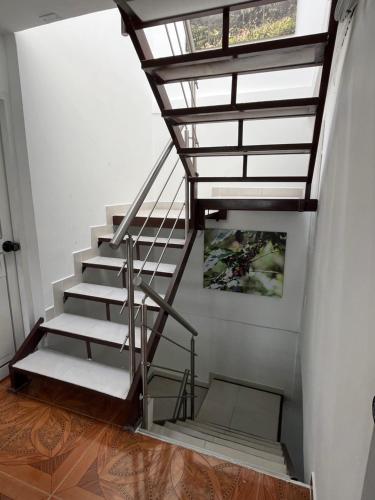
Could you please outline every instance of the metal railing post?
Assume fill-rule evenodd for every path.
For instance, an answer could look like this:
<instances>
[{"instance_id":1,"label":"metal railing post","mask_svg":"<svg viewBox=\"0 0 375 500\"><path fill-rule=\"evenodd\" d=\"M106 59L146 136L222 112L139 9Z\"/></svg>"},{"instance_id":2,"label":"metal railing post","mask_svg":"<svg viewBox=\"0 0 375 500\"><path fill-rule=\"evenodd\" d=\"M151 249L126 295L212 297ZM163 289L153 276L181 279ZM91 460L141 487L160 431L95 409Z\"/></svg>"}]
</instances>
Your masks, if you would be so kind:
<instances>
[{"instance_id":1,"label":"metal railing post","mask_svg":"<svg viewBox=\"0 0 375 500\"><path fill-rule=\"evenodd\" d=\"M187 240L189 230L190 216L190 212L189 208L190 202L190 196L189 183L188 176L189 175L185 174L185 240Z\"/></svg>"},{"instance_id":2,"label":"metal railing post","mask_svg":"<svg viewBox=\"0 0 375 500\"><path fill-rule=\"evenodd\" d=\"M191 420L195 420L195 340L193 335L191 338L190 366L190 392L191 396L190 401L190 416Z\"/></svg>"},{"instance_id":3,"label":"metal railing post","mask_svg":"<svg viewBox=\"0 0 375 500\"><path fill-rule=\"evenodd\" d=\"M144 302L141 307L141 365L142 387L142 392L143 400L142 398L143 414L143 427L147 430L149 425L148 418L148 383L147 378L148 374L147 351L147 306Z\"/></svg>"},{"instance_id":4,"label":"metal railing post","mask_svg":"<svg viewBox=\"0 0 375 500\"><path fill-rule=\"evenodd\" d=\"M135 325L134 302L134 286L133 281L134 281L133 258L133 240L132 236L128 233L127 242L127 283L128 305L128 326L129 348L129 365L130 379L132 383L134 377L136 368L135 363Z\"/></svg>"}]
</instances>

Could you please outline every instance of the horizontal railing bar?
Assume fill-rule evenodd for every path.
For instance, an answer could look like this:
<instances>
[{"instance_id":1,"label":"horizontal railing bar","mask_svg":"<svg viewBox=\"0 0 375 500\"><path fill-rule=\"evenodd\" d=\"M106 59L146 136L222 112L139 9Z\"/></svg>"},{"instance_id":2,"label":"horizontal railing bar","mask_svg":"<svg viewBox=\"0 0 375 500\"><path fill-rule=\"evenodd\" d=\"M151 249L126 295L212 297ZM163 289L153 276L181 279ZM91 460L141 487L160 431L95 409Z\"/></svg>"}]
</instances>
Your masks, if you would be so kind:
<instances>
[{"instance_id":1,"label":"horizontal railing bar","mask_svg":"<svg viewBox=\"0 0 375 500\"><path fill-rule=\"evenodd\" d=\"M194 336L198 336L198 332L170 305L156 292L148 285L147 285L139 275L134 280L134 285L140 289L166 312L169 314L186 329Z\"/></svg>"},{"instance_id":2,"label":"horizontal railing bar","mask_svg":"<svg viewBox=\"0 0 375 500\"><path fill-rule=\"evenodd\" d=\"M161 338L162 338L168 341L184 350L189 353L192 353L191 349L189 349L183 346L169 337L153 329L154 328L147 327L148 329ZM195 353L194 352L194 356L198 357L199 356Z\"/></svg>"},{"instance_id":3,"label":"horizontal railing bar","mask_svg":"<svg viewBox=\"0 0 375 500\"><path fill-rule=\"evenodd\" d=\"M169 396L161 395L159 396L158 394L157 396L151 395L147 394L149 395L142 396L145 398L156 399L167 399L169 398L178 399L181 397L178 395L173 395ZM189 398L196 398L199 396L192 396L191 394L187 394L183 396L181 396L182 399Z\"/></svg>"},{"instance_id":4,"label":"horizontal railing bar","mask_svg":"<svg viewBox=\"0 0 375 500\"><path fill-rule=\"evenodd\" d=\"M173 372L183 374L186 372L180 370L174 369L167 367L151 363L147 363L147 366L153 368L157 368L162 369Z\"/></svg>"},{"instance_id":5,"label":"horizontal railing bar","mask_svg":"<svg viewBox=\"0 0 375 500\"><path fill-rule=\"evenodd\" d=\"M173 148L174 145L172 140L170 140L164 150L161 156L150 173L135 199L131 207L123 219L110 243L110 248L116 249L120 246L132 222L142 205L160 172Z\"/></svg>"}]
</instances>

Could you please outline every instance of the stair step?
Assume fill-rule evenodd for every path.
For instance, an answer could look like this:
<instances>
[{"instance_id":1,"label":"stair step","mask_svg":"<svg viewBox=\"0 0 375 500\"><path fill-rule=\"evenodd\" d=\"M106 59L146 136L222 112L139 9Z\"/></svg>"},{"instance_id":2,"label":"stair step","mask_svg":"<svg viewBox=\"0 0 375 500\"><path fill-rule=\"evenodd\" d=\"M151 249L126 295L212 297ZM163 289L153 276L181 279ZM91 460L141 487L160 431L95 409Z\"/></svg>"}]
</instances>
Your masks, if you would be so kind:
<instances>
[{"instance_id":1,"label":"stair step","mask_svg":"<svg viewBox=\"0 0 375 500\"><path fill-rule=\"evenodd\" d=\"M270 451L261 450L248 443L244 444L233 441L228 437L226 438L220 435L216 436L211 433L196 429L184 424L186 422L178 422L176 423L166 422L164 426L170 429L182 432L188 435L209 441L213 443L229 447L239 451L263 458L274 462L284 464L285 462L282 454L273 453Z\"/></svg>"},{"instance_id":2,"label":"stair step","mask_svg":"<svg viewBox=\"0 0 375 500\"><path fill-rule=\"evenodd\" d=\"M248 437L239 436L233 433L218 429L214 429L200 422L196 421L186 420L183 424L189 427L205 433L215 437L223 438L228 439L236 443L245 445L253 447L257 449L281 456L283 455L281 444L272 442L271 443L263 441L260 439Z\"/></svg>"},{"instance_id":3,"label":"stair step","mask_svg":"<svg viewBox=\"0 0 375 500\"><path fill-rule=\"evenodd\" d=\"M234 429L231 429L227 427L212 423L198 421L200 425L210 428L219 430L220 432L224 432L228 435L234 436L238 436L240 438L253 440L255 439L268 445L276 447L280 447L280 443L264 438L260 436L256 436L242 431L238 431Z\"/></svg>"},{"instance_id":4,"label":"stair step","mask_svg":"<svg viewBox=\"0 0 375 500\"><path fill-rule=\"evenodd\" d=\"M132 226L143 226L149 216L147 223L147 227L152 228L159 228L163 223L163 228L167 228L166 229L174 227L177 219L178 219L176 226L177 229L185 229L184 211L180 214L180 209L175 209L168 211L168 209L158 208L153 211L151 218L150 216L149 218L150 210L146 209L142 209L138 212L136 217L132 220ZM113 223L115 226L119 225L126 214L121 213L113 215Z\"/></svg>"},{"instance_id":5,"label":"stair step","mask_svg":"<svg viewBox=\"0 0 375 500\"><path fill-rule=\"evenodd\" d=\"M141 245L150 246L154 243L154 246L159 247L163 247L166 245L170 248L183 248L185 244L185 240L177 238L171 238L168 242L168 238L160 238L160 237L156 239L152 236L140 236L138 239L137 244ZM98 238L98 243L107 243L111 241L115 233L110 233L112 234L105 235ZM126 243L126 238L124 238L122 243ZM136 236L133 237L136 239Z\"/></svg>"},{"instance_id":6,"label":"stair step","mask_svg":"<svg viewBox=\"0 0 375 500\"><path fill-rule=\"evenodd\" d=\"M203 439L193 437L178 431L172 430L165 427L153 424L151 428L151 432L164 437L169 438L182 443L202 449L202 451L213 452L224 456L235 461L239 461L244 465L251 467L258 468L271 473L283 474L283 475L287 476L287 470L285 465L268 460L224 446L207 441Z\"/></svg>"},{"instance_id":7,"label":"stair step","mask_svg":"<svg viewBox=\"0 0 375 500\"><path fill-rule=\"evenodd\" d=\"M162 114L166 121L172 125L229 121L239 120L279 118L286 118L312 116L316 115L317 106L319 102L319 98L306 98L304 99L294 99L235 104L206 106L190 108L181 108L164 110Z\"/></svg>"},{"instance_id":8,"label":"stair step","mask_svg":"<svg viewBox=\"0 0 375 500\"><path fill-rule=\"evenodd\" d=\"M64 299L71 298L75 298L117 305L122 305L126 301L128 296L126 288L121 288L85 283L81 283L70 288L64 292ZM135 290L135 305L141 305L142 301L144 297L144 293L137 290ZM159 306L149 298L147 298L146 303L149 309L155 311L159 311Z\"/></svg>"},{"instance_id":9,"label":"stair step","mask_svg":"<svg viewBox=\"0 0 375 500\"><path fill-rule=\"evenodd\" d=\"M137 272L143 267L142 274L153 274L155 271L155 276L172 277L175 271L176 267L175 265L171 264L152 262L145 262L138 260L134 260L133 263L134 271ZM82 261L83 270L86 268L92 268L110 270L119 271L122 267L124 262L124 258L118 258L97 256L92 258Z\"/></svg>"},{"instance_id":10,"label":"stair step","mask_svg":"<svg viewBox=\"0 0 375 500\"><path fill-rule=\"evenodd\" d=\"M126 399L130 386L130 379L128 370L108 366L91 360L83 359L72 356L48 348L44 348L36 351L19 361L13 365L15 369L48 377L98 392L121 399Z\"/></svg>"},{"instance_id":11,"label":"stair step","mask_svg":"<svg viewBox=\"0 0 375 500\"><path fill-rule=\"evenodd\" d=\"M47 332L55 334L77 338L88 341L100 343L115 347L121 347L123 344L128 334L128 325L121 324L109 321L96 319L72 314L64 313L42 324L41 329ZM140 328L136 327L135 332L135 348L139 350L141 346L140 335ZM125 346L130 344L128 339ZM151 335L149 331L148 336Z\"/></svg>"},{"instance_id":12,"label":"stair step","mask_svg":"<svg viewBox=\"0 0 375 500\"><path fill-rule=\"evenodd\" d=\"M143 70L153 77L157 84L161 84L221 76L237 73L250 73L300 68L311 66L323 65L325 48L328 40L328 32L318 34L267 41L231 47L224 49L216 49L175 56L147 60L142 62Z\"/></svg>"},{"instance_id":13,"label":"stair step","mask_svg":"<svg viewBox=\"0 0 375 500\"><path fill-rule=\"evenodd\" d=\"M184 148L179 148L178 152L181 157L215 157L219 156L266 155L277 155L286 154L290 155L295 154L310 154L312 146L309 142L305 144L286 144L264 145L238 146L226 146L206 147Z\"/></svg>"}]
</instances>

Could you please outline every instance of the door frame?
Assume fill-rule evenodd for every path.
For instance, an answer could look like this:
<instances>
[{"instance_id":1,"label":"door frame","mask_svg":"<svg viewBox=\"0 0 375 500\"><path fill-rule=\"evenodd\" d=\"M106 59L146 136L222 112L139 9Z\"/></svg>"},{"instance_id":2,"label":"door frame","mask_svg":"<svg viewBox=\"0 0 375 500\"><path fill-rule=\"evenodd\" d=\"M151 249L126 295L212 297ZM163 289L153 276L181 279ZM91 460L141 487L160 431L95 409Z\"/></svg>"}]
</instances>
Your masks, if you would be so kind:
<instances>
[{"instance_id":1,"label":"door frame","mask_svg":"<svg viewBox=\"0 0 375 500\"><path fill-rule=\"evenodd\" d=\"M11 223L14 240L20 243L21 249L16 255L16 265L20 308L15 307L13 314L15 325L15 341L17 349L28 334L38 318L44 315L44 310L41 275L31 183L21 91L16 44L14 34L3 35L6 50L9 87L9 92L0 92L0 130L3 152L4 165L10 210Z\"/></svg>"}]
</instances>

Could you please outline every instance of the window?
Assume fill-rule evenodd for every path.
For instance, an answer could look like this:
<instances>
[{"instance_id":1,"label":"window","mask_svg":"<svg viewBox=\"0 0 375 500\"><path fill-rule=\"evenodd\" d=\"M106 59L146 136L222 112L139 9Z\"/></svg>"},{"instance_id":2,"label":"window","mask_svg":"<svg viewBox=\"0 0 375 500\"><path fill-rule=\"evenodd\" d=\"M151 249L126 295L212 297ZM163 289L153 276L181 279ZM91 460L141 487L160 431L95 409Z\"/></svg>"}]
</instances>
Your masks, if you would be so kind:
<instances>
[{"instance_id":1,"label":"window","mask_svg":"<svg viewBox=\"0 0 375 500\"><path fill-rule=\"evenodd\" d=\"M229 38L229 45L233 45L258 41L294 34L296 29L297 0L283 0L283 1L271 3L261 6L247 8L243 9L231 10L230 15ZM221 47L222 39L222 28L223 16L220 14L194 19L190 21L191 32L194 43L194 47L197 51L217 48Z\"/></svg>"}]
</instances>

